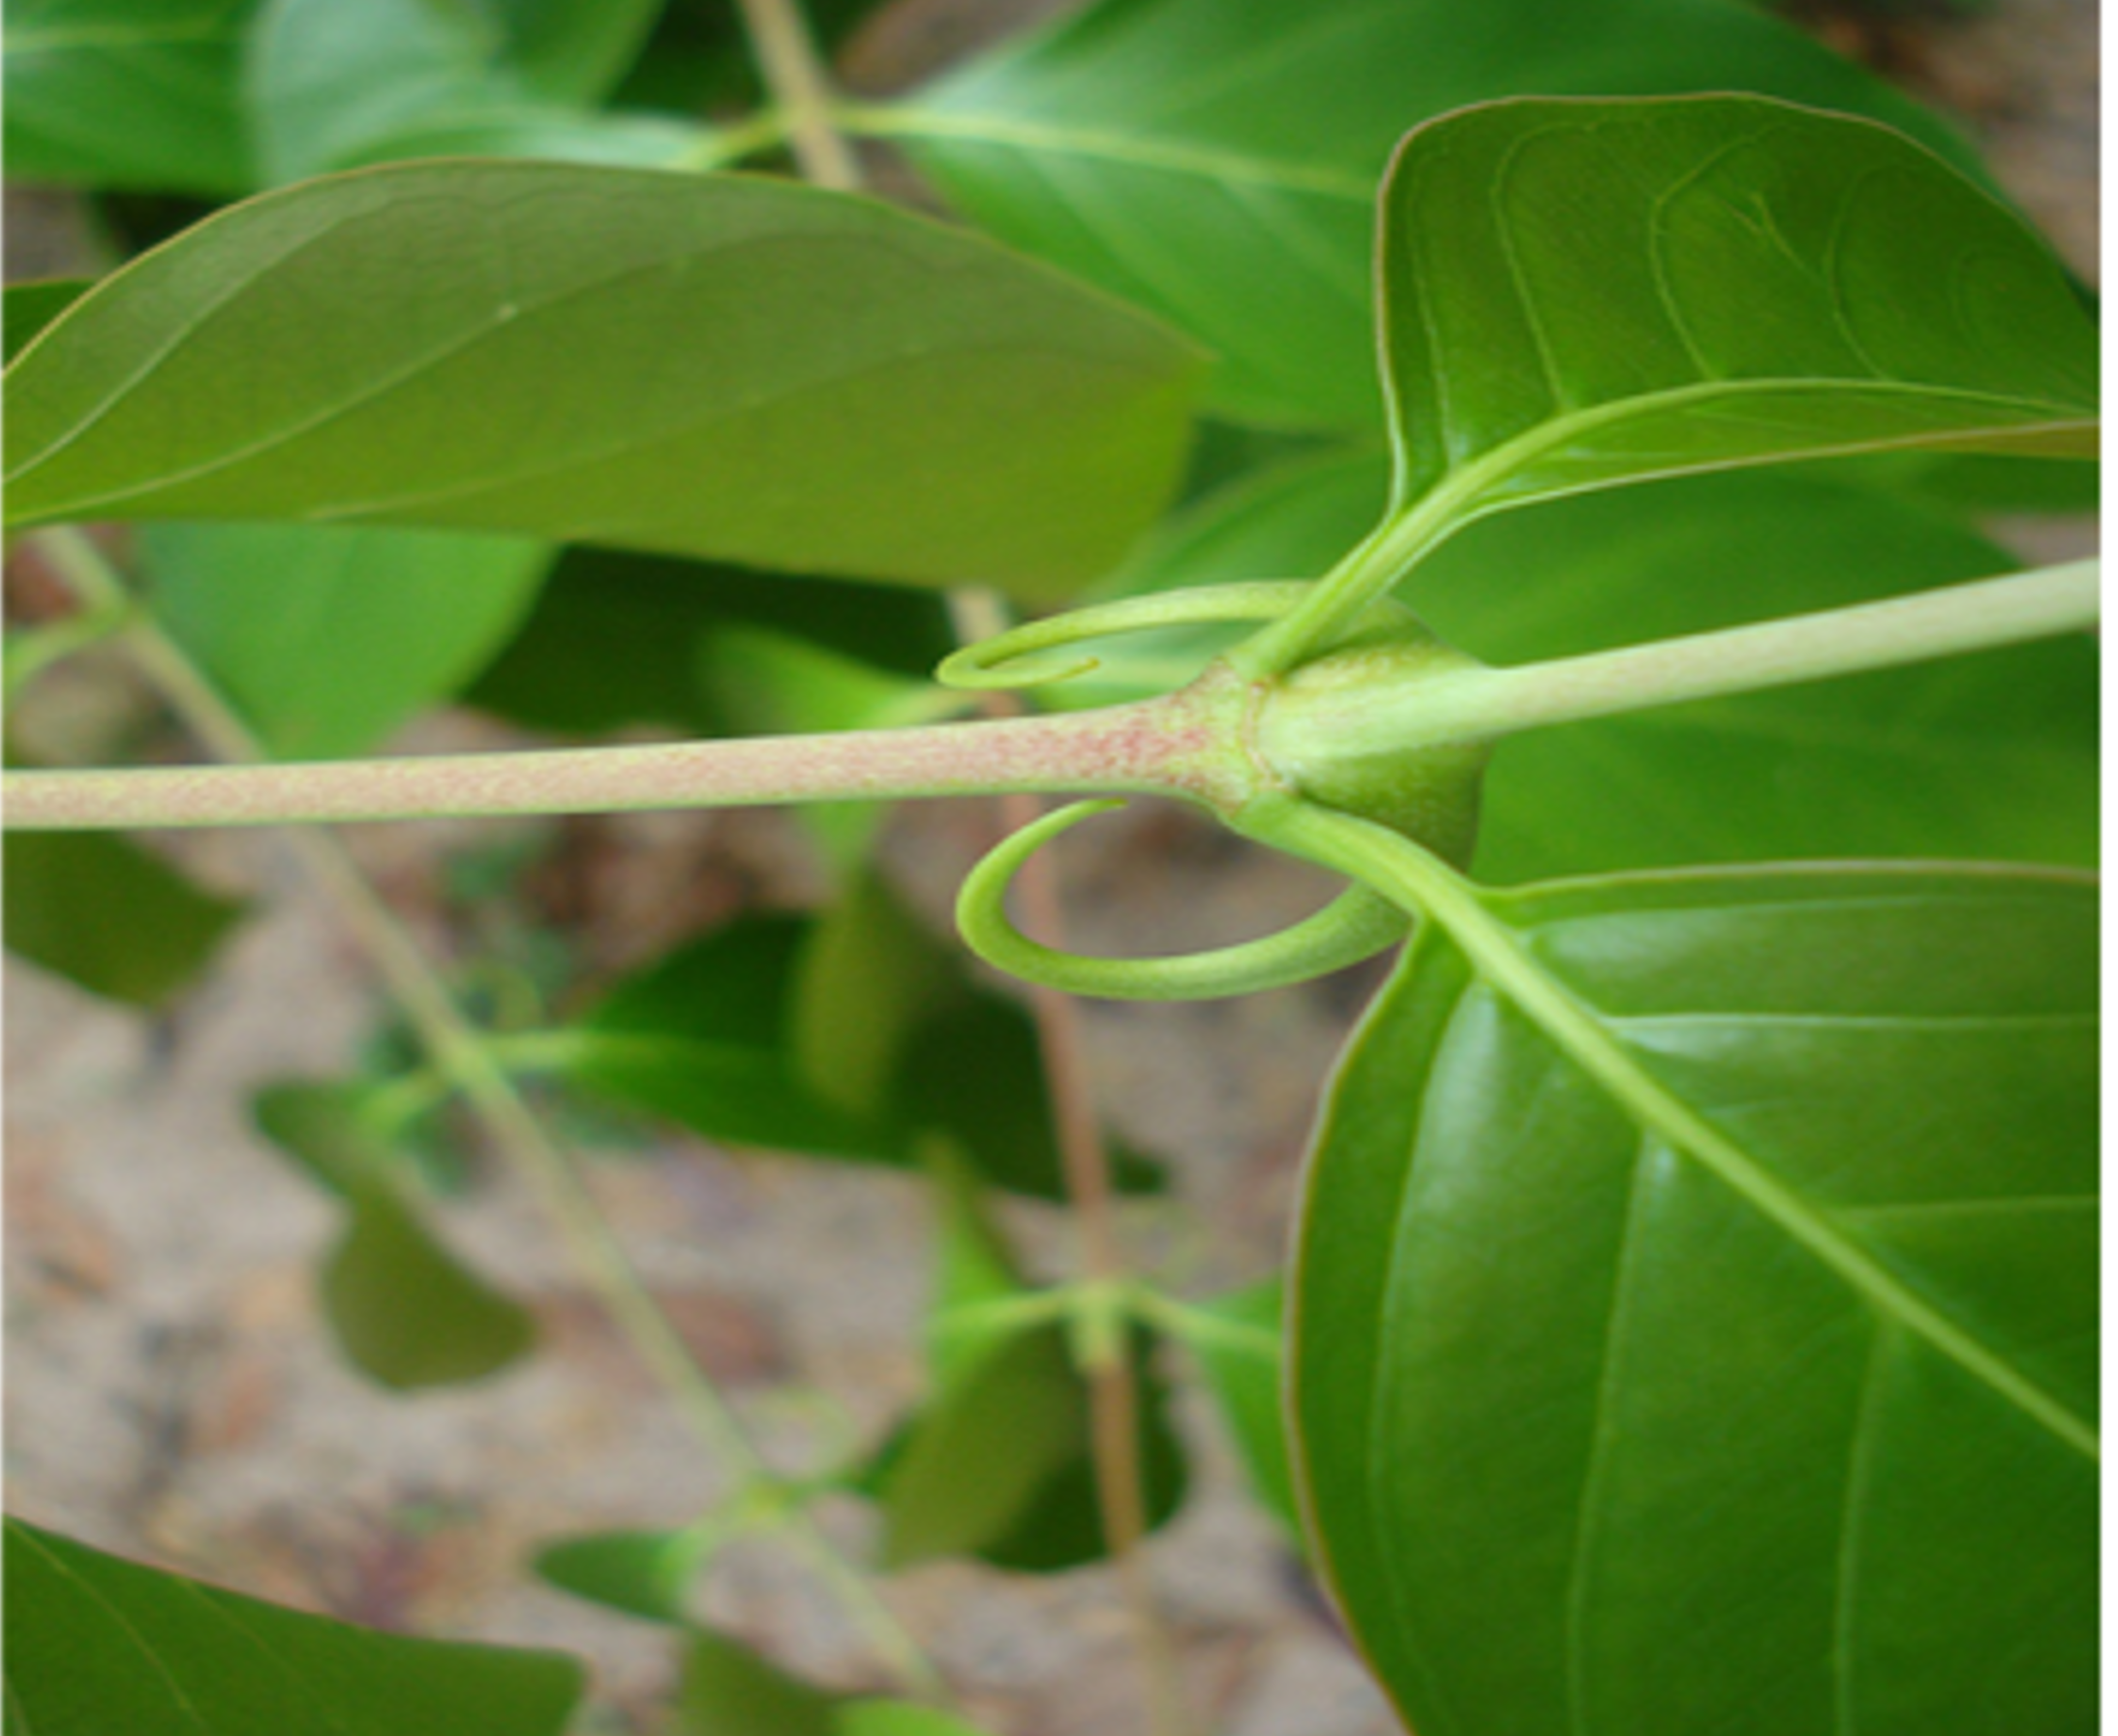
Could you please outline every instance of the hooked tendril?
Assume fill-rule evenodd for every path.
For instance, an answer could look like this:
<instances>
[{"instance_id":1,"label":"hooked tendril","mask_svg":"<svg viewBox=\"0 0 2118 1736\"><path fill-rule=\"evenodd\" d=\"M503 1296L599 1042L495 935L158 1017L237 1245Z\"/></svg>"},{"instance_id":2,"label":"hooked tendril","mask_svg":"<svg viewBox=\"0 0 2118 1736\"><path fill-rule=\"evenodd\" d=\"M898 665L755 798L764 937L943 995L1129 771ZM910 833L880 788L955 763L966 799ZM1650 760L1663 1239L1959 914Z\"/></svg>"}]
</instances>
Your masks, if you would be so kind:
<instances>
[{"instance_id":1,"label":"hooked tendril","mask_svg":"<svg viewBox=\"0 0 2118 1736\"><path fill-rule=\"evenodd\" d=\"M1068 661L1052 658L1023 664L1021 658L1089 640L1165 627L1227 623L1271 622L1285 613L1308 589L1307 581L1258 581L1144 595L1090 606L1016 627L953 654L939 664L935 677L941 685L958 688L998 689L1036 686L1070 680L1098 668L1100 659L1087 655Z\"/></svg>"},{"instance_id":2,"label":"hooked tendril","mask_svg":"<svg viewBox=\"0 0 2118 1736\"><path fill-rule=\"evenodd\" d=\"M1020 829L993 848L967 875L957 899L956 920L966 943L986 961L1028 981L1076 994L1127 1000L1185 1000L1230 996L1303 982L1360 961L1402 937L1407 920L1403 912L1366 887L1352 887L1322 909L1275 933L1243 943L1184 955L1129 959L1076 954L1047 947L1021 933L1005 912L1005 895L1015 876L1034 851L1082 821L1124 805L1116 799L1074 802Z\"/></svg>"}]
</instances>

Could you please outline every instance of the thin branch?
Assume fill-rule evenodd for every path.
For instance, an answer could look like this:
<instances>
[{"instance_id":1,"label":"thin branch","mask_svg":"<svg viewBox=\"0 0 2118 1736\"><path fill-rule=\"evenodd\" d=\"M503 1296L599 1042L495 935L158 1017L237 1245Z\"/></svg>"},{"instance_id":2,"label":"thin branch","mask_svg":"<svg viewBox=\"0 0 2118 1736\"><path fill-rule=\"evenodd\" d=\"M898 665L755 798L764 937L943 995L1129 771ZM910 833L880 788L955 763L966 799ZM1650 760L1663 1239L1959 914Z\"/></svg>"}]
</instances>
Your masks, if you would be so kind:
<instances>
[{"instance_id":1,"label":"thin branch","mask_svg":"<svg viewBox=\"0 0 2118 1736\"><path fill-rule=\"evenodd\" d=\"M604 1309L664 1386L709 1448L752 1487L779 1481L725 1398L697 1363L638 1276L609 1223L571 1162L545 1131L417 947L338 840L322 832L293 831L284 840L305 872L321 887L374 961L388 990L440 1068L460 1090L508 1164L537 1198ZM181 719L210 750L227 758L256 760L264 752L255 734L183 650L145 616L135 616L123 637L137 663ZM790 1506L783 1522L818 1572L834 1585L874 1649L913 1691L933 1697L943 1688L939 1674L861 1572L840 1555L806 1509ZM41 551L87 607L97 610L124 607L130 599L125 587L85 534L55 530L39 535Z\"/></svg>"},{"instance_id":2,"label":"thin branch","mask_svg":"<svg viewBox=\"0 0 2118 1736\"><path fill-rule=\"evenodd\" d=\"M844 191L857 190L862 180L857 156L834 120L830 80L797 0L740 0L745 25L758 58L764 78L784 117L796 161L805 178L820 186Z\"/></svg>"},{"instance_id":3,"label":"thin branch","mask_svg":"<svg viewBox=\"0 0 2118 1736\"><path fill-rule=\"evenodd\" d=\"M9 827L66 830L330 823L450 816L581 813L998 793L1021 789L1205 794L1206 782L1195 761L1211 738L1184 702L1171 698L1069 715L797 737L762 737L668 745L319 762L8 773L4 779Z\"/></svg>"},{"instance_id":4,"label":"thin branch","mask_svg":"<svg viewBox=\"0 0 2118 1736\"><path fill-rule=\"evenodd\" d=\"M1342 760L1366 753L1397 754L1425 745L1481 739L1554 724L1849 675L2093 628L2099 621L2099 563L2084 561L1881 601L1505 669L1475 667L1418 680L1394 691L1373 684L1279 705L1265 717L1260 744L1271 757L1326 753Z\"/></svg>"}]
</instances>

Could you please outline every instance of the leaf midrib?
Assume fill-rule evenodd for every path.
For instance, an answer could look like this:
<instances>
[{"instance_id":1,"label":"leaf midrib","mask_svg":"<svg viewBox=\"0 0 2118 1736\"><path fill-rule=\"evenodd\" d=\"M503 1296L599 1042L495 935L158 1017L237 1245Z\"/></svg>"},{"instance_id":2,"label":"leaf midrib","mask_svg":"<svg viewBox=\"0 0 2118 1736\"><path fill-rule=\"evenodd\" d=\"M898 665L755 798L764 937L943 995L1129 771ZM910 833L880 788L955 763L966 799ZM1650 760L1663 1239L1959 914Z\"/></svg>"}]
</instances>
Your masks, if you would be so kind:
<instances>
[{"instance_id":1,"label":"leaf midrib","mask_svg":"<svg viewBox=\"0 0 2118 1736\"><path fill-rule=\"evenodd\" d=\"M1349 815L1310 809L1321 830L1345 846L1368 876L1433 918L1475 968L1642 1126L1706 1169L1838 1276L1881 1317L1897 1323L2085 1458L2099 1458L2098 1438L2093 1428L1914 1291L1655 1077L1608 1031L1593 1008L1540 964L1519 933L1487 906L1474 890L1405 838Z\"/></svg>"}]
</instances>

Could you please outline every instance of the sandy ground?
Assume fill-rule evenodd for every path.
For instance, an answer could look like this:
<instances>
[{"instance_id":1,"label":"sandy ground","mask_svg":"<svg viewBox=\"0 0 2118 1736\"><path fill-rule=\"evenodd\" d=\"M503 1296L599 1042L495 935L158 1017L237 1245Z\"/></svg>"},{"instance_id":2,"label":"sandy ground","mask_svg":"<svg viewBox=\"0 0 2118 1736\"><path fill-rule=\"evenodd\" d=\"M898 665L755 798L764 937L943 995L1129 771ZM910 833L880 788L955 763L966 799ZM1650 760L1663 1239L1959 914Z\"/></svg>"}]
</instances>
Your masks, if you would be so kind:
<instances>
[{"instance_id":1,"label":"sandy ground","mask_svg":"<svg viewBox=\"0 0 2118 1736\"><path fill-rule=\"evenodd\" d=\"M191 846L200 871L262 902L198 989L160 1020L110 1007L11 959L7 990L9 1506L31 1520L269 1597L384 1626L571 1647L595 1659L607 1729L637 1728L670 1676L662 1635L541 1588L521 1571L527 1551L568 1531L683 1523L715 1494L718 1475L588 1300L526 1199L494 1174L447 1212L449 1233L537 1309L546 1352L485 1386L409 1400L384 1394L341 1364L319 1334L311 1277L333 1230L330 1209L250 1129L246 1100L267 1081L344 1071L376 1017L367 972L329 912L265 838L216 838ZM660 1298L764 1439L794 1463L833 1441L875 1436L920 1389L914 1339L927 1281L928 1222L919 1192L895 1176L738 1156L674 1139L648 1148L587 1153L597 1191ZM1135 1214L1138 1241L1202 1293L1271 1268L1316 1085L1362 988L1342 981L1218 1006L1094 1009L1089 1020L1098 1095L1124 1133L1176 1164L1182 1205ZM1287 1549L1246 1504L1214 1417L1187 1403L1182 1419L1200 1470L1193 1499L1152 1550L1197 1702L1222 1736L1377 1736L1393 1727L1374 1690L1297 1585ZM945 1564L899 1576L888 1595L962 1688L967 1711L1011 1736L1081 1736L1141 1727L1124 1623L1104 1569L1031 1580ZM2011 0L1973 22L1862 38L1917 83L1977 118L2003 175L2084 272L2094 273L2095 8L2072 0ZM1156 814L1122 819L1093 863L1079 855L1070 888L1078 942L1090 950L1178 946L1261 925L1314 896L1306 874ZM770 815L598 822L585 836L598 870L581 945L623 950L711 903L701 887L746 888L796 901L814 881L787 822ZM715 1617L797 1665L848 1684L875 1680L835 1604L772 1550L731 1559L710 1594ZM369 829L359 852L418 926L434 928L441 852L504 828ZM888 854L918 900L937 914L985 822L972 811L927 809L900 821ZM483 725L435 725L417 746L484 740ZM1056 1257L1064 1235L1049 1213L1024 1227ZM855 1549L864 1515L831 1515Z\"/></svg>"}]
</instances>

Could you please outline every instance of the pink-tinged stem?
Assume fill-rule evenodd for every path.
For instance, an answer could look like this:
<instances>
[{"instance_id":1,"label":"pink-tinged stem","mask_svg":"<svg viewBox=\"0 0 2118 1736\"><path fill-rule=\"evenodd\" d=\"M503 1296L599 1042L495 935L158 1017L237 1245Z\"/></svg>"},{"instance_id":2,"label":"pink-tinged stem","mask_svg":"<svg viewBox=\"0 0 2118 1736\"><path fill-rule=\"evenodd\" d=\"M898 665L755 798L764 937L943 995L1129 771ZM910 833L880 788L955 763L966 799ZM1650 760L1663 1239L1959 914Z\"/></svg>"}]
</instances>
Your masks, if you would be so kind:
<instances>
[{"instance_id":1,"label":"pink-tinged stem","mask_svg":"<svg viewBox=\"0 0 2118 1736\"><path fill-rule=\"evenodd\" d=\"M668 745L356 761L8 773L3 814L10 829L97 830L364 821L427 817L613 812L638 809L912 798L1023 791L1204 795L1208 730L1179 698L1150 701L1087 713L818 736L732 739Z\"/></svg>"}]
</instances>

